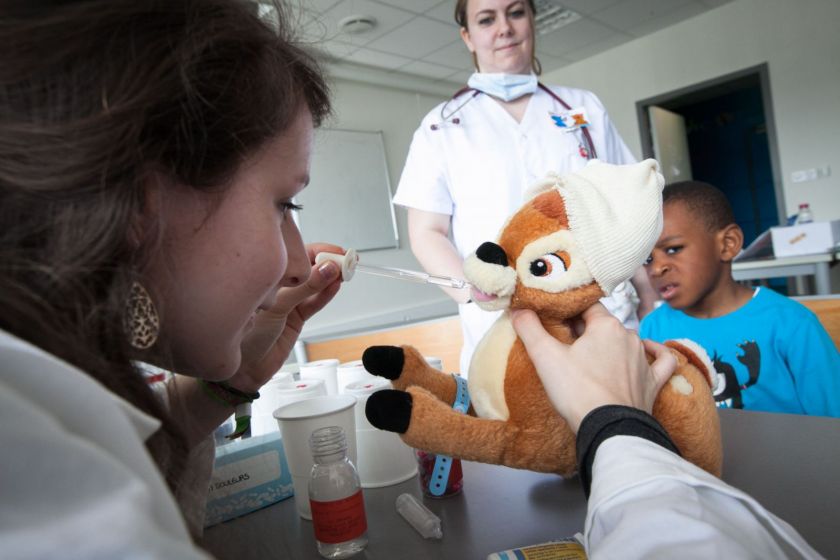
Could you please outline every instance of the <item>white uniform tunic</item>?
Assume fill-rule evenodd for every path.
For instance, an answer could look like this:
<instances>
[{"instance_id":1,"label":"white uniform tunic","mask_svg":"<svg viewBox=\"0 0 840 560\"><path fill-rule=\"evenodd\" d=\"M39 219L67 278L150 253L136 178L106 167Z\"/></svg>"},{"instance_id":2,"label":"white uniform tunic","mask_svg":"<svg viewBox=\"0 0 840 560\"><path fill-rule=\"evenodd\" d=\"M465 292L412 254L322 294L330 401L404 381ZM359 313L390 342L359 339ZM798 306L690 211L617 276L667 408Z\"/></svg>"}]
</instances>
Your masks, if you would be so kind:
<instances>
[{"instance_id":1,"label":"white uniform tunic","mask_svg":"<svg viewBox=\"0 0 840 560\"><path fill-rule=\"evenodd\" d=\"M462 258L468 257L482 242L495 240L507 219L521 207L526 189L549 172L564 174L580 169L588 161L580 154L580 146L585 144L581 130L570 132L557 126L551 117L567 115L569 111L542 89L538 89L531 98L519 124L493 97L471 91L433 109L424 119L415 133L393 203L408 207L452 216L451 233L455 245ZM590 91L552 86L552 91L574 110L584 109L598 158L613 164L634 163L635 159L616 131L599 99ZM461 357L461 374L466 375L474 347L499 314L482 311L474 303L459 306L465 342ZM604 299L607 307L629 327L638 328L634 305L628 301L633 287L626 285L619 288L626 295ZM463 104L461 108L445 121L440 114L447 115Z\"/></svg>"},{"instance_id":2,"label":"white uniform tunic","mask_svg":"<svg viewBox=\"0 0 840 560\"><path fill-rule=\"evenodd\" d=\"M816 559L823 558L790 525L767 510L753 498L652 442L631 436L615 436L604 441L597 450L592 469L592 483L585 526L585 546L588 559L621 559L677 558L685 559L731 558L780 559Z\"/></svg>"},{"instance_id":3,"label":"white uniform tunic","mask_svg":"<svg viewBox=\"0 0 840 560\"><path fill-rule=\"evenodd\" d=\"M159 428L160 422L123 400L78 369L37 348L0 330L0 457L0 477L4 480L0 497L0 555L5 559L65 557L80 558L207 558L206 554L193 545L179 508L145 446L145 440Z\"/></svg>"}]
</instances>

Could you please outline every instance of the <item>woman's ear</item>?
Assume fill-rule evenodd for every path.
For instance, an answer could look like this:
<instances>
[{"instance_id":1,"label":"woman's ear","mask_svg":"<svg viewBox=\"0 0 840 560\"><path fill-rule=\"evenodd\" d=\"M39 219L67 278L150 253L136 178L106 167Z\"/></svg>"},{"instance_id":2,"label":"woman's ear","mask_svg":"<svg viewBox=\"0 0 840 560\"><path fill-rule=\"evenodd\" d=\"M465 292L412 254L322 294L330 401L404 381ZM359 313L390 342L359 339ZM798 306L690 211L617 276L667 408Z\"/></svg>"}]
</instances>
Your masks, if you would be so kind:
<instances>
[{"instance_id":1,"label":"woman's ear","mask_svg":"<svg viewBox=\"0 0 840 560\"><path fill-rule=\"evenodd\" d=\"M724 227L719 233L719 238L721 242L721 260L725 262L731 262L740 252L743 246L744 238L743 232L737 224L733 223Z\"/></svg>"},{"instance_id":2,"label":"woman's ear","mask_svg":"<svg viewBox=\"0 0 840 560\"><path fill-rule=\"evenodd\" d=\"M163 184L164 178L159 173L151 173L144 182L140 192L141 200L134 215L131 219L131 223L128 232L128 242L132 248L139 249L159 222L161 211Z\"/></svg>"},{"instance_id":3,"label":"woman's ear","mask_svg":"<svg viewBox=\"0 0 840 560\"><path fill-rule=\"evenodd\" d=\"M466 27L460 27L460 35L463 41L470 52L474 54L475 52L475 47L471 41L469 32Z\"/></svg>"}]
</instances>

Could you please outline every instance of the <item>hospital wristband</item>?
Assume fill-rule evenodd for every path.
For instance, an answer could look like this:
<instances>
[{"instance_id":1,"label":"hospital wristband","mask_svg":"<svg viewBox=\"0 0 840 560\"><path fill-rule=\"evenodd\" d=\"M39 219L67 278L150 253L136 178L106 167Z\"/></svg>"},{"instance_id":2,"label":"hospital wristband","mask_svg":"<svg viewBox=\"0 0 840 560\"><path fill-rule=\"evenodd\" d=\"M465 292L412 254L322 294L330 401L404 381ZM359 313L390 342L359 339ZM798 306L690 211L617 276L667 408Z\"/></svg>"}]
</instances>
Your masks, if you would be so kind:
<instances>
[{"instance_id":1,"label":"hospital wristband","mask_svg":"<svg viewBox=\"0 0 840 560\"><path fill-rule=\"evenodd\" d=\"M441 496L445 493L452 463L452 457L443 455L437 455L435 461L429 483L429 492L435 496ZM456 396L453 405L453 409L465 415L469 409L470 403L469 393L467 387L467 380L460 376L454 374L452 375L456 383Z\"/></svg>"},{"instance_id":2,"label":"hospital wristband","mask_svg":"<svg viewBox=\"0 0 840 560\"><path fill-rule=\"evenodd\" d=\"M235 407L241 404L250 403L259 398L259 392L249 393L239 390L230 386L225 382L215 382L198 379L198 383L206 395L217 402L226 406Z\"/></svg>"},{"instance_id":3,"label":"hospital wristband","mask_svg":"<svg viewBox=\"0 0 840 560\"><path fill-rule=\"evenodd\" d=\"M260 396L258 392L254 393L248 393L229 386L226 382L215 382L198 379L198 383L206 395L218 403L227 406L234 407L235 411L235 425L234 432L225 437L228 439L235 439L243 435L249 430L252 413L250 404Z\"/></svg>"}]
</instances>

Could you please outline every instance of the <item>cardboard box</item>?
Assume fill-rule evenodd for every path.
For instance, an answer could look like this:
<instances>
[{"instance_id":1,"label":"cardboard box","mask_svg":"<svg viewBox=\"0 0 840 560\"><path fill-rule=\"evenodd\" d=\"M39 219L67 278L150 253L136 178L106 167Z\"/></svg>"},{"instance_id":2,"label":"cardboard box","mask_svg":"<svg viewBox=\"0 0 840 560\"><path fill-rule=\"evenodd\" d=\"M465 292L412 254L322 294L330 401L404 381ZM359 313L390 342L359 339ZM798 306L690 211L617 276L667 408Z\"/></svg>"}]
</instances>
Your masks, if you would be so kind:
<instances>
[{"instance_id":1,"label":"cardboard box","mask_svg":"<svg viewBox=\"0 0 840 560\"><path fill-rule=\"evenodd\" d=\"M840 240L840 219L828 222L815 222L784 227L775 227L770 229L774 256L779 257L825 253L834 249Z\"/></svg>"},{"instance_id":2,"label":"cardboard box","mask_svg":"<svg viewBox=\"0 0 840 560\"><path fill-rule=\"evenodd\" d=\"M287 464L279 431L240 440L216 448L216 458L210 483L205 521L206 527L246 514L292 496L294 492L291 476Z\"/></svg>"}]
</instances>

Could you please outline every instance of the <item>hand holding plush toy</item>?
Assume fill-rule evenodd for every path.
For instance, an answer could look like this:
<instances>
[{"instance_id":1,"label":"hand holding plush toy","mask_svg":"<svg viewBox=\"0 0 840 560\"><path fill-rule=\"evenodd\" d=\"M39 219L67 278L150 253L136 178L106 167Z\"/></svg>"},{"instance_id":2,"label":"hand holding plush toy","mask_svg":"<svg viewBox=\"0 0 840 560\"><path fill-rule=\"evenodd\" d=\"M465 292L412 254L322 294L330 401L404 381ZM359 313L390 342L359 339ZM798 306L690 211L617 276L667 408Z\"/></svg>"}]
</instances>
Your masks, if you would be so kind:
<instances>
[{"instance_id":1,"label":"hand holding plush toy","mask_svg":"<svg viewBox=\"0 0 840 560\"><path fill-rule=\"evenodd\" d=\"M579 315L630 277L649 255L662 229L661 191L665 183L653 159L633 165L617 166L594 161L579 172L562 177L552 176L532 189L532 196L504 227L497 243L485 242L465 261L464 272L474 288L473 299L484 310L506 310L479 343L471 362L468 383L472 405L467 416L452 409L458 387L455 377L431 368L413 347L370 347L362 357L367 371L391 379L396 390L377 392L369 398L365 414L374 426L399 433L407 445L427 451L477 461L564 475L576 472L575 435L550 402L524 346L512 326L509 309L532 309L550 334L568 345L578 338L573 327ZM722 465L720 430L712 392L714 369L704 351L689 341L668 342L679 365L657 396L652 413L668 432L684 458L719 477Z\"/></svg>"}]
</instances>

